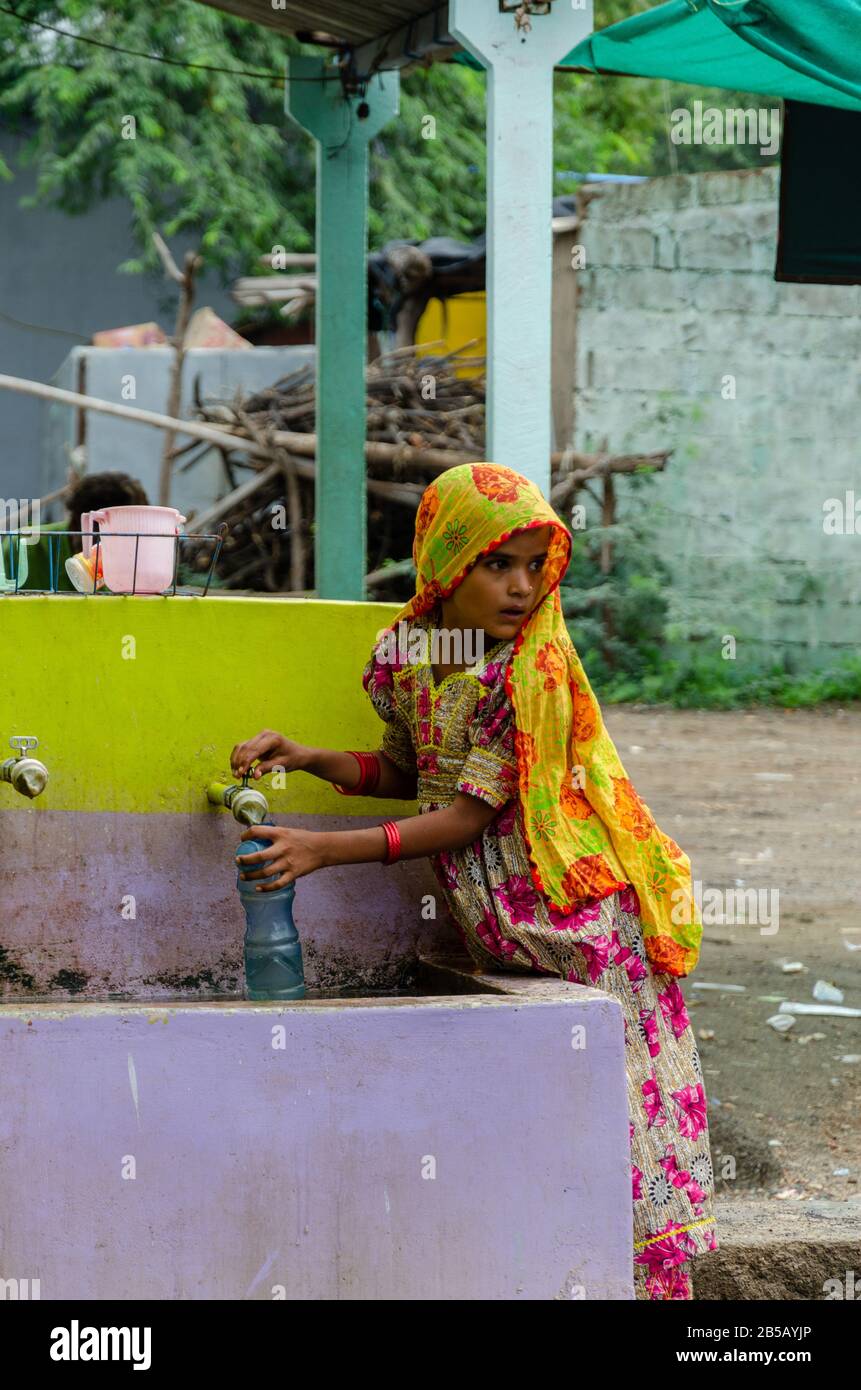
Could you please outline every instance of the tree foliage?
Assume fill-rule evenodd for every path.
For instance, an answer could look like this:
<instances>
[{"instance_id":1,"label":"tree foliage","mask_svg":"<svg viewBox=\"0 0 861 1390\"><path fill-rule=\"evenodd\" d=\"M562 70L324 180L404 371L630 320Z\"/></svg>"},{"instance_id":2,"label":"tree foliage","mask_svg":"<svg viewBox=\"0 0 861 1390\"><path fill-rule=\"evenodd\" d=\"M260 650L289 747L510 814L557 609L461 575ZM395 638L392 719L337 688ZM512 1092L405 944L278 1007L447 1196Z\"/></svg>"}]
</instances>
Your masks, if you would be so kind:
<instances>
[{"instance_id":1,"label":"tree foliage","mask_svg":"<svg viewBox=\"0 0 861 1390\"><path fill-rule=\"evenodd\" d=\"M300 48L292 39L189 0L116 0L107 5L88 0L19 0L16 17L0 11L0 122L25 134L24 160L36 166L37 187L31 202L79 215L103 198L119 196L128 202L135 255L123 265L129 271L155 264L150 235L158 227L167 238L190 233L225 278L259 269L259 256L276 245L306 251L314 245L314 144L284 113L283 79L286 57ZM469 236L483 228L485 187L485 76L459 64L439 64L417 69L402 80L400 117L381 132L372 146L370 216L372 246L392 237ZM739 162L758 162L759 154L740 147L669 147L669 111L704 92L655 81L558 73L555 80L556 170L660 173L695 167L730 167ZM648 5L647 0L596 0L596 25L602 27ZM572 191L575 185L557 177L554 192ZM720 105L737 104L732 93L719 93Z\"/></svg>"}]
</instances>

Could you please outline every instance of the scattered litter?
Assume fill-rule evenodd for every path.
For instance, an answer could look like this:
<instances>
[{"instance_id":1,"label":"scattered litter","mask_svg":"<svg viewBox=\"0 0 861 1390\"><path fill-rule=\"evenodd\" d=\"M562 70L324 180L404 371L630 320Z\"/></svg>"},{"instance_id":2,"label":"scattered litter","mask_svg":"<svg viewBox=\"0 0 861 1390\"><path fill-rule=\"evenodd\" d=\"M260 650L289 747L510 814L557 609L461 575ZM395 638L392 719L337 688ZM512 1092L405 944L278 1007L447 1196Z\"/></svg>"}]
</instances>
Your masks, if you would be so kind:
<instances>
[{"instance_id":1,"label":"scattered litter","mask_svg":"<svg viewBox=\"0 0 861 1390\"><path fill-rule=\"evenodd\" d=\"M771 1139L767 1141L769 1147L783 1147L782 1141L775 1139Z\"/></svg>"},{"instance_id":2,"label":"scattered litter","mask_svg":"<svg viewBox=\"0 0 861 1390\"><path fill-rule=\"evenodd\" d=\"M785 1001L779 1005L779 1011L785 1014L861 1018L861 1010L832 1004L810 1004L791 1001Z\"/></svg>"},{"instance_id":3,"label":"scattered litter","mask_svg":"<svg viewBox=\"0 0 861 1390\"><path fill-rule=\"evenodd\" d=\"M797 1200L804 1198L805 1194L797 1188L789 1187L780 1190L774 1194L775 1198L780 1200L789 1199Z\"/></svg>"},{"instance_id":4,"label":"scattered litter","mask_svg":"<svg viewBox=\"0 0 861 1390\"><path fill-rule=\"evenodd\" d=\"M165 345L168 339L158 324L154 322L149 322L100 331L93 334L92 342L95 347L132 347L139 348Z\"/></svg>"},{"instance_id":5,"label":"scattered litter","mask_svg":"<svg viewBox=\"0 0 861 1390\"><path fill-rule=\"evenodd\" d=\"M861 927L848 927L839 929L841 935L857 934L861 934Z\"/></svg>"},{"instance_id":6,"label":"scattered litter","mask_svg":"<svg viewBox=\"0 0 861 1390\"><path fill-rule=\"evenodd\" d=\"M779 1032L787 1032L795 1025L795 1018L786 1013L780 1013L770 1016L766 1021L769 1026Z\"/></svg>"},{"instance_id":7,"label":"scattered litter","mask_svg":"<svg viewBox=\"0 0 861 1390\"><path fill-rule=\"evenodd\" d=\"M758 864L769 861L773 858L773 850L769 847L759 851L753 857L737 855L733 856L738 864Z\"/></svg>"},{"instance_id":8,"label":"scattered litter","mask_svg":"<svg viewBox=\"0 0 861 1390\"><path fill-rule=\"evenodd\" d=\"M756 996L760 1002L779 1003L786 1000L787 996L783 995L767 995L763 996Z\"/></svg>"},{"instance_id":9,"label":"scattered litter","mask_svg":"<svg viewBox=\"0 0 861 1390\"><path fill-rule=\"evenodd\" d=\"M847 950L852 951L861 951L861 942L856 943L844 940L844 945Z\"/></svg>"},{"instance_id":10,"label":"scattered litter","mask_svg":"<svg viewBox=\"0 0 861 1390\"><path fill-rule=\"evenodd\" d=\"M189 348L247 349L253 345L235 331L216 314L211 307L207 306L198 309L192 316L185 333L184 346Z\"/></svg>"},{"instance_id":11,"label":"scattered litter","mask_svg":"<svg viewBox=\"0 0 861 1390\"><path fill-rule=\"evenodd\" d=\"M813 998L823 1003L842 1004L844 999L843 992L835 986L823 980L818 980L812 990Z\"/></svg>"},{"instance_id":12,"label":"scattered litter","mask_svg":"<svg viewBox=\"0 0 861 1390\"><path fill-rule=\"evenodd\" d=\"M861 1054L848 1053L840 1055L837 1059L842 1063L847 1064L856 1064L861 1062Z\"/></svg>"},{"instance_id":13,"label":"scattered litter","mask_svg":"<svg viewBox=\"0 0 861 1390\"><path fill-rule=\"evenodd\" d=\"M642 746L636 745L629 745L629 752L637 754L644 751Z\"/></svg>"},{"instance_id":14,"label":"scattered litter","mask_svg":"<svg viewBox=\"0 0 861 1390\"><path fill-rule=\"evenodd\" d=\"M826 1035L822 1033L813 1033L799 1036L795 1040L799 1045L803 1045L812 1041L823 1040L825 1039Z\"/></svg>"},{"instance_id":15,"label":"scattered litter","mask_svg":"<svg viewBox=\"0 0 861 1390\"><path fill-rule=\"evenodd\" d=\"M784 962L781 966L782 973L791 974L802 972L805 968L802 962L793 961L791 962Z\"/></svg>"},{"instance_id":16,"label":"scattered litter","mask_svg":"<svg viewBox=\"0 0 861 1390\"><path fill-rule=\"evenodd\" d=\"M836 1176L842 1176L840 1177L848 1176L850 1172L850 1168L839 1168L834 1170L833 1171L833 1175Z\"/></svg>"},{"instance_id":17,"label":"scattered litter","mask_svg":"<svg viewBox=\"0 0 861 1390\"><path fill-rule=\"evenodd\" d=\"M708 1029L701 1029L698 1035L701 1040L712 1040L715 1036L714 1030Z\"/></svg>"},{"instance_id":18,"label":"scattered litter","mask_svg":"<svg viewBox=\"0 0 861 1390\"><path fill-rule=\"evenodd\" d=\"M753 774L754 778L758 780L769 781L785 781L794 780L794 774L786 772L758 772Z\"/></svg>"},{"instance_id":19,"label":"scattered litter","mask_svg":"<svg viewBox=\"0 0 861 1390\"><path fill-rule=\"evenodd\" d=\"M693 982L692 989L697 990L720 991L737 993L746 992L746 987L742 985L719 983L699 982Z\"/></svg>"}]
</instances>

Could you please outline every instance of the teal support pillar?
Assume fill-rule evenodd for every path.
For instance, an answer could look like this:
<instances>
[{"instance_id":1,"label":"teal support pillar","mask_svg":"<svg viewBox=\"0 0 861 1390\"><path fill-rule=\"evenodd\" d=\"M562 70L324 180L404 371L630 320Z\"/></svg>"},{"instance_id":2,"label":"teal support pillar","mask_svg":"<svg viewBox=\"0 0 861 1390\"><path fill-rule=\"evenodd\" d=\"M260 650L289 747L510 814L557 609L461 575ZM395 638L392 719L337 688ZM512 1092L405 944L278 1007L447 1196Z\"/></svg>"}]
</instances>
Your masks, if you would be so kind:
<instances>
[{"instance_id":1,"label":"teal support pillar","mask_svg":"<svg viewBox=\"0 0 861 1390\"><path fill-rule=\"evenodd\" d=\"M366 416L368 143L399 111L399 76L391 71L373 77L361 95L345 92L336 69L324 58L300 56L288 59L286 113L317 141L316 208L317 289L316 294L317 413L317 466L315 520L315 588L321 599L361 600L365 598L366 548Z\"/></svg>"},{"instance_id":2,"label":"teal support pillar","mask_svg":"<svg viewBox=\"0 0 861 1390\"><path fill-rule=\"evenodd\" d=\"M449 32L487 69L487 355L488 361L486 458L526 474L548 495L552 431L551 346L553 146L553 65L592 31L592 0L558 0L547 13L528 16L529 28L518 26L513 5L504 12L494 0L449 0Z\"/></svg>"}]
</instances>

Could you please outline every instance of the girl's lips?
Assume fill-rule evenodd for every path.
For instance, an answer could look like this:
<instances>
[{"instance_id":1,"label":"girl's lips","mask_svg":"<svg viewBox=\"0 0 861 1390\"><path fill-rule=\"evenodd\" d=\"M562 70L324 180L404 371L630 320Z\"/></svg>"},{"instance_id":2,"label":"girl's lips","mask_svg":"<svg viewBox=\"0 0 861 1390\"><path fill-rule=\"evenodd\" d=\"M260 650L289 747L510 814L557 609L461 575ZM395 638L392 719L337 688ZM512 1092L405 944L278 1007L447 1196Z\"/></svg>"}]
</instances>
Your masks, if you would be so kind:
<instances>
[{"instance_id":1,"label":"girl's lips","mask_svg":"<svg viewBox=\"0 0 861 1390\"><path fill-rule=\"evenodd\" d=\"M516 609L504 609L500 611L502 616L510 620L518 620L526 616L526 610Z\"/></svg>"}]
</instances>

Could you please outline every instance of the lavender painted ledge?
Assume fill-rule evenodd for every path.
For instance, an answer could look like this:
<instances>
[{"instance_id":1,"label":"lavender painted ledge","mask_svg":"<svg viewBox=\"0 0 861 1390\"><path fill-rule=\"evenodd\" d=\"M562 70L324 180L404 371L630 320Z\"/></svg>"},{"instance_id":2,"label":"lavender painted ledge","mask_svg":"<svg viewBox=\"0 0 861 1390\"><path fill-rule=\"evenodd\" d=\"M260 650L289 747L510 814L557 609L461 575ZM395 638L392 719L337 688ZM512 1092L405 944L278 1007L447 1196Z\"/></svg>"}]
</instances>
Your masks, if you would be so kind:
<instances>
[{"instance_id":1,"label":"lavender painted ledge","mask_svg":"<svg viewBox=\"0 0 861 1390\"><path fill-rule=\"evenodd\" d=\"M145 1000L242 991L244 915L236 893L233 855L242 830L227 814L194 815L103 813L46 810L25 815L15 806L0 812L0 998L97 999L112 995ZM426 861L407 861L388 867L376 863L323 870L298 882L293 910L302 942L308 984L396 988L424 948L442 950L460 943L446 917L436 879ZM354 829L379 823L379 818L297 815L272 817L277 823L312 829ZM442 914L434 921L422 917L422 897L432 893ZM135 920L123 918L123 900L130 895L135 899Z\"/></svg>"},{"instance_id":2,"label":"lavender painted ledge","mask_svg":"<svg viewBox=\"0 0 861 1390\"><path fill-rule=\"evenodd\" d=\"M449 993L438 997L307 1002L288 1006L188 1003L167 1007L105 1004L0 1005L0 1190L18 1197L0 1204L0 1279L39 1280L42 1299L631 1299L631 1201L623 1033L619 1004L606 994L560 981L475 975L472 994ZM573 1026L584 1026L585 1048L572 1047ZM273 1049L273 1029L283 1024L285 1047Z\"/></svg>"}]
</instances>

